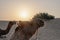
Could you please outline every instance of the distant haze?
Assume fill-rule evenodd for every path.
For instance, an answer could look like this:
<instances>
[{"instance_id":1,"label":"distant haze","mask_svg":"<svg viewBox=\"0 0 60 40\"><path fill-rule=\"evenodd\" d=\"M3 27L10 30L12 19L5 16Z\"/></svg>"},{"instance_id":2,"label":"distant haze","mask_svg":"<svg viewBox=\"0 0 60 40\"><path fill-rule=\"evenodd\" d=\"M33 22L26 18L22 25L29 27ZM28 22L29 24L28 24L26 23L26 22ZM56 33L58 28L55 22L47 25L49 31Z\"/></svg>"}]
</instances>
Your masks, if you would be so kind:
<instances>
[{"instance_id":1,"label":"distant haze","mask_svg":"<svg viewBox=\"0 0 60 40\"><path fill-rule=\"evenodd\" d=\"M18 11L22 9L21 8L25 7L28 8L30 8L28 9L32 12L30 12L31 16L35 15L37 13L42 12L46 12L50 14L55 16L56 18L60 18L60 0L0 0L0 20L15 20L16 19L17 21L18 17Z\"/></svg>"}]
</instances>

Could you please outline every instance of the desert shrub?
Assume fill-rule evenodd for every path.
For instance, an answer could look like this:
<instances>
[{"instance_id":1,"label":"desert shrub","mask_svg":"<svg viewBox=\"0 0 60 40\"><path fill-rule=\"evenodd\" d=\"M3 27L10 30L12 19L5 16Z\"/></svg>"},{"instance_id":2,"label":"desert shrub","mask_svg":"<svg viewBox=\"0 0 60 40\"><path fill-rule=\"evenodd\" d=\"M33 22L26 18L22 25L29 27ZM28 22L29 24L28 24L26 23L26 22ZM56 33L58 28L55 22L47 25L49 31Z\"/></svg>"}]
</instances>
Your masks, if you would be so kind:
<instances>
[{"instance_id":1,"label":"desert shrub","mask_svg":"<svg viewBox=\"0 0 60 40\"><path fill-rule=\"evenodd\" d=\"M36 14L33 18L34 19L38 18L46 21L49 20L56 18L52 15L47 14L49 13L40 13Z\"/></svg>"}]
</instances>

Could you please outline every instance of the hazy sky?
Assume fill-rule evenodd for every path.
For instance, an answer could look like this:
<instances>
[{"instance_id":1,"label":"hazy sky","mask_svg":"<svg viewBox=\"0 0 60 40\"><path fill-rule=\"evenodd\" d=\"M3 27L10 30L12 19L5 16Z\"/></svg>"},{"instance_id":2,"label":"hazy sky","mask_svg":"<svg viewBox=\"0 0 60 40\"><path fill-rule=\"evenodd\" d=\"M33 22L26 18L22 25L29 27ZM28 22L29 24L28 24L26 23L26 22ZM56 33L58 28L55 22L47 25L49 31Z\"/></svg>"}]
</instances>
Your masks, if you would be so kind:
<instances>
[{"instance_id":1,"label":"hazy sky","mask_svg":"<svg viewBox=\"0 0 60 40\"><path fill-rule=\"evenodd\" d=\"M28 8L30 10L31 16L37 13L42 12L46 12L53 15L58 18L60 18L60 0L0 0L0 20L13 20L18 19L19 10L20 12L22 8Z\"/></svg>"}]
</instances>

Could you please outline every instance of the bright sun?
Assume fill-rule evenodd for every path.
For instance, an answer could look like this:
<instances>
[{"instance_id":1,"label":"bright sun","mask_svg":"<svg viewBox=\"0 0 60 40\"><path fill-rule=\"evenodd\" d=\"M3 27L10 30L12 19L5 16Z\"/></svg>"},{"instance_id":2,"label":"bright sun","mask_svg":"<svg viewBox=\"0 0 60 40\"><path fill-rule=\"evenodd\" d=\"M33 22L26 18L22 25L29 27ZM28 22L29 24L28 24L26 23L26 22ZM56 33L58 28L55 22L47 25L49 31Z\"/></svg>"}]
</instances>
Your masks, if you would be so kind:
<instances>
[{"instance_id":1,"label":"bright sun","mask_svg":"<svg viewBox=\"0 0 60 40\"><path fill-rule=\"evenodd\" d=\"M21 21L28 21L29 19L29 14L28 10L22 10L21 12L20 10L19 17Z\"/></svg>"},{"instance_id":2,"label":"bright sun","mask_svg":"<svg viewBox=\"0 0 60 40\"><path fill-rule=\"evenodd\" d=\"M22 18L27 18L28 16L28 12L26 11L22 11L20 15Z\"/></svg>"}]
</instances>

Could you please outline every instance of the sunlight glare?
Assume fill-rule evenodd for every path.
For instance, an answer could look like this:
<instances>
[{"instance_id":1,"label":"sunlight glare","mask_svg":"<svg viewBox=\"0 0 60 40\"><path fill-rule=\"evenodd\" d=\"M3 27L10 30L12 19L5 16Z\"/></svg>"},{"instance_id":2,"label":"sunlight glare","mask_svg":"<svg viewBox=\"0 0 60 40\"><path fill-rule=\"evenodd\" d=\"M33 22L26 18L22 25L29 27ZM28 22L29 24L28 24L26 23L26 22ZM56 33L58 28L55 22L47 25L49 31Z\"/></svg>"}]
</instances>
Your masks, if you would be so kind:
<instances>
[{"instance_id":1,"label":"sunlight glare","mask_svg":"<svg viewBox=\"0 0 60 40\"><path fill-rule=\"evenodd\" d=\"M28 21L29 19L29 15L30 17L29 12L29 11L25 9L26 10L21 10L19 14L19 16L20 20L24 21Z\"/></svg>"},{"instance_id":2,"label":"sunlight glare","mask_svg":"<svg viewBox=\"0 0 60 40\"><path fill-rule=\"evenodd\" d=\"M28 16L28 12L26 11L22 11L20 15L22 18L27 18Z\"/></svg>"}]
</instances>

